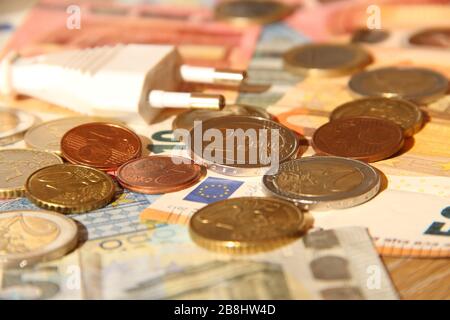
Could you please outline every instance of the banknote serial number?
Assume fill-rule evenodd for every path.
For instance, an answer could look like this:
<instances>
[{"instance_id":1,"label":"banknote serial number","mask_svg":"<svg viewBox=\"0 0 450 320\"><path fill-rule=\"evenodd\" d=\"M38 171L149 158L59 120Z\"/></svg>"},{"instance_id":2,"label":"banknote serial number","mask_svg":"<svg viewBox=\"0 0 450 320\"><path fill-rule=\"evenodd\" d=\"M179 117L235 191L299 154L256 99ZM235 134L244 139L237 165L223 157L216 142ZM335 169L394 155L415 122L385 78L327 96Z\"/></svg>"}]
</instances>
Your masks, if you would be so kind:
<instances>
[{"instance_id":1,"label":"banknote serial number","mask_svg":"<svg viewBox=\"0 0 450 320\"><path fill-rule=\"evenodd\" d=\"M183 304L180 306L175 307L174 314L177 315L190 315L199 316L205 319L209 314L220 315L274 315L276 312L276 306L268 304L220 304L216 307L200 306L188 306Z\"/></svg>"}]
</instances>

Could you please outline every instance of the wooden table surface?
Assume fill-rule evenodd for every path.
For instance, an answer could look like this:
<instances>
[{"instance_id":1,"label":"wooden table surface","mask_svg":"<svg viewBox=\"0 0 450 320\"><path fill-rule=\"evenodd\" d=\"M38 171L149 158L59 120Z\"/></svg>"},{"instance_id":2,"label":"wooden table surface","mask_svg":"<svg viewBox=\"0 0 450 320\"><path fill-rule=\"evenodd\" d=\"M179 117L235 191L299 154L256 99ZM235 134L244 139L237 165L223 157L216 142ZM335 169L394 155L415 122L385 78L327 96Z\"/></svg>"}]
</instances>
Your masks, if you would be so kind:
<instances>
[{"instance_id":1,"label":"wooden table surface","mask_svg":"<svg viewBox=\"0 0 450 320\"><path fill-rule=\"evenodd\" d=\"M425 299L441 300L443 299L450 300L450 259L423 259L401 258L390 258L385 257L383 260L399 293L402 299L414 300Z\"/></svg>"}]
</instances>

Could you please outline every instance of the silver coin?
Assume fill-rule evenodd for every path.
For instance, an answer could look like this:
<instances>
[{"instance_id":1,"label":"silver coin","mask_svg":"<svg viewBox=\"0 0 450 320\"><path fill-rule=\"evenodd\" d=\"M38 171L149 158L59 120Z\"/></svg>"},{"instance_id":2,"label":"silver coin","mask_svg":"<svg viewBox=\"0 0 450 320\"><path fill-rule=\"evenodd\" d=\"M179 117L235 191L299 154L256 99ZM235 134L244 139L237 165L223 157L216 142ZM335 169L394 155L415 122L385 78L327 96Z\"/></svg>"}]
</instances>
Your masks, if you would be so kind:
<instances>
[{"instance_id":1,"label":"silver coin","mask_svg":"<svg viewBox=\"0 0 450 320\"><path fill-rule=\"evenodd\" d=\"M245 116L238 116L234 115L209 119L190 130L190 149L193 160L205 166L209 169L222 174L234 176L254 176L263 175L276 164L293 158L298 154L299 144L297 135L286 127L274 121L259 117ZM278 146L274 139L278 139Z\"/></svg>"},{"instance_id":2,"label":"silver coin","mask_svg":"<svg viewBox=\"0 0 450 320\"><path fill-rule=\"evenodd\" d=\"M18 110L4 107L0 107L0 146L14 143L22 139L24 134L28 129L32 127L36 119L32 114Z\"/></svg>"},{"instance_id":3,"label":"silver coin","mask_svg":"<svg viewBox=\"0 0 450 320\"><path fill-rule=\"evenodd\" d=\"M263 178L263 184L268 194L276 196L294 202L303 209L310 210L325 210L346 208L358 205L367 201L374 197L379 191L381 182L379 173L372 167L364 162L340 157L325 157L315 156L292 160L281 164L277 173L272 175L265 175Z\"/></svg>"}]
</instances>

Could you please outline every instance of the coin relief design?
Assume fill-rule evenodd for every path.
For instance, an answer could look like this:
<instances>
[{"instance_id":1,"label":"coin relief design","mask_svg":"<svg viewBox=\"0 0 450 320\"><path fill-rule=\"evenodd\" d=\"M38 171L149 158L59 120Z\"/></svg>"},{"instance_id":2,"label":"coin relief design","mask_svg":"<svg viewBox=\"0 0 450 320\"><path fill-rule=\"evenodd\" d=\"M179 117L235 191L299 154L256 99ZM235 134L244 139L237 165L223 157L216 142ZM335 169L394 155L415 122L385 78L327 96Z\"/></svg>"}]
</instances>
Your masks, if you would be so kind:
<instances>
[{"instance_id":1,"label":"coin relief design","mask_svg":"<svg viewBox=\"0 0 450 320\"><path fill-rule=\"evenodd\" d=\"M16 127L19 121L18 117L14 114L10 112L0 110L0 133L4 133L13 129Z\"/></svg>"},{"instance_id":2,"label":"coin relief design","mask_svg":"<svg viewBox=\"0 0 450 320\"><path fill-rule=\"evenodd\" d=\"M22 139L25 132L35 123L36 119L32 114L22 111L11 108L5 107L0 107L0 146L11 144L16 142Z\"/></svg>"},{"instance_id":3,"label":"coin relief design","mask_svg":"<svg viewBox=\"0 0 450 320\"><path fill-rule=\"evenodd\" d=\"M138 136L130 130L117 124L103 123L98 122L85 124L76 127L67 132L63 137L61 143L62 156L72 163L85 165L102 170L107 171L115 170L124 163L141 155L141 142Z\"/></svg>"},{"instance_id":4,"label":"coin relief design","mask_svg":"<svg viewBox=\"0 0 450 320\"><path fill-rule=\"evenodd\" d=\"M332 120L354 117L365 116L375 117L392 121L399 125L404 131L405 136L408 137L416 133L421 128L423 121L423 115L418 106L405 100L382 98L367 98L348 102L338 107L331 113L330 118Z\"/></svg>"},{"instance_id":5,"label":"coin relief design","mask_svg":"<svg viewBox=\"0 0 450 320\"><path fill-rule=\"evenodd\" d=\"M27 179L32 173L42 168L52 165L63 163L62 159L55 155L50 153L32 150L22 149L5 149L0 151L0 198L10 198L23 196L25 191L24 186Z\"/></svg>"},{"instance_id":6,"label":"coin relief design","mask_svg":"<svg viewBox=\"0 0 450 320\"><path fill-rule=\"evenodd\" d=\"M324 157L318 156L292 160L281 164L278 172L272 175L265 175L263 178L263 184L266 190L270 195L282 198L286 200L292 201L304 209L312 210L333 209L347 208L364 202L375 196L379 189L380 185L380 177L376 170L367 164L362 162L346 158L329 156Z\"/></svg>"},{"instance_id":7,"label":"coin relief design","mask_svg":"<svg viewBox=\"0 0 450 320\"><path fill-rule=\"evenodd\" d=\"M369 162L373 162L385 159L396 153L402 148L404 141L402 129L393 122L386 120L368 117L356 117L337 120L327 123L316 130L313 136L312 141L313 148L318 154L345 157Z\"/></svg>"},{"instance_id":8,"label":"coin relief design","mask_svg":"<svg viewBox=\"0 0 450 320\"><path fill-rule=\"evenodd\" d=\"M266 250L296 239L305 231L304 216L296 206L287 201L271 198L263 198L245 197L224 200L208 205L195 213L190 220L190 232L193 240L200 245L212 250L240 252Z\"/></svg>"},{"instance_id":9,"label":"coin relief design","mask_svg":"<svg viewBox=\"0 0 450 320\"><path fill-rule=\"evenodd\" d=\"M113 199L115 192L115 186L111 178L103 172L87 167L76 165L54 165L40 170L31 175L26 184L27 195L32 202L46 209L49 209L64 213L75 213L93 210L101 207L107 204Z\"/></svg>"},{"instance_id":10,"label":"coin relief design","mask_svg":"<svg viewBox=\"0 0 450 320\"><path fill-rule=\"evenodd\" d=\"M447 92L449 84L447 79L439 73L429 69L409 67L386 67L363 72L356 74L350 79L349 84L350 89L356 93L363 96L395 98L399 98L413 101L417 103L429 103L443 96Z\"/></svg>"},{"instance_id":11,"label":"coin relief design","mask_svg":"<svg viewBox=\"0 0 450 320\"><path fill-rule=\"evenodd\" d=\"M151 194L156 194L179 191L193 185L198 182L200 178L204 175L204 170L198 165L187 159L179 157L161 156L151 156L130 161L119 168L117 174L117 178L122 186L135 192Z\"/></svg>"},{"instance_id":12,"label":"coin relief design","mask_svg":"<svg viewBox=\"0 0 450 320\"><path fill-rule=\"evenodd\" d=\"M58 258L62 256L74 248L77 243L77 227L74 221L61 215L52 212L23 210L24 211L4 211L0 216L0 266L13 267L24 267L36 263Z\"/></svg>"}]
</instances>

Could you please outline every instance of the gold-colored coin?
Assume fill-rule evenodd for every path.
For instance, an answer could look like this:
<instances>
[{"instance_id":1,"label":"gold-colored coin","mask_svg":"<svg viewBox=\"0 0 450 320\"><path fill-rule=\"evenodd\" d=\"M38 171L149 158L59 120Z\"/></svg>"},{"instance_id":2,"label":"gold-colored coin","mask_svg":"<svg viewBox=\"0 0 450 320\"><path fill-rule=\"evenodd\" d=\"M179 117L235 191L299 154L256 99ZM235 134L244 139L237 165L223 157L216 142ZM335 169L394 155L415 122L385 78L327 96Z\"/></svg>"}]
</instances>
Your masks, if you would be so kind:
<instances>
[{"instance_id":1,"label":"gold-colored coin","mask_svg":"<svg viewBox=\"0 0 450 320\"><path fill-rule=\"evenodd\" d=\"M55 211L66 214L75 213L80 213L94 210L105 206L113 200L115 193L115 185L111 177L104 172L84 166L63 164L65 165L56 165L44 168L36 172L30 176L25 185L27 197L38 206L42 208Z\"/></svg>"},{"instance_id":2,"label":"gold-colored coin","mask_svg":"<svg viewBox=\"0 0 450 320\"><path fill-rule=\"evenodd\" d=\"M63 118L42 123L31 128L25 135L24 140L28 147L35 149L61 154L61 140L65 133L74 128L80 125L88 123L107 120L104 118L83 116L81 117L73 117Z\"/></svg>"},{"instance_id":3,"label":"gold-colored coin","mask_svg":"<svg viewBox=\"0 0 450 320\"><path fill-rule=\"evenodd\" d=\"M412 67L385 67L362 72L353 75L348 84L350 89L357 94L361 96L374 97L399 98L404 99L418 103L429 103L436 100L445 95L449 87L449 81L445 76L435 71L429 69Z\"/></svg>"},{"instance_id":4,"label":"gold-colored coin","mask_svg":"<svg viewBox=\"0 0 450 320\"><path fill-rule=\"evenodd\" d=\"M36 120L34 116L28 113L22 111L4 107L0 107L0 145L5 145L14 143L22 139L25 132L33 125Z\"/></svg>"},{"instance_id":5,"label":"gold-colored coin","mask_svg":"<svg viewBox=\"0 0 450 320\"><path fill-rule=\"evenodd\" d=\"M229 1L223 1L218 4L215 9L215 14L217 19L228 21L238 25L261 24L267 24L282 20L283 19L292 13L295 8L280 1L268 0L233 0Z\"/></svg>"},{"instance_id":6,"label":"gold-colored coin","mask_svg":"<svg viewBox=\"0 0 450 320\"><path fill-rule=\"evenodd\" d=\"M370 54L360 46L352 44L305 44L293 48L284 54L284 66L286 70L295 74L317 76L338 76L347 75L355 72L361 70L372 62Z\"/></svg>"},{"instance_id":7,"label":"gold-colored coin","mask_svg":"<svg viewBox=\"0 0 450 320\"><path fill-rule=\"evenodd\" d=\"M36 171L45 167L57 164L62 164L63 162L61 158L51 153L40 151L24 149L5 149L0 151L0 199L6 199L24 196L25 190L25 184L29 176Z\"/></svg>"},{"instance_id":8,"label":"gold-colored coin","mask_svg":"<svg viewBox=\"0 0 450 320\"><path fill-rule=\"evenodd\" d=\"M194 126L194 121L205 121L209 119L224 116L233 115L252 116L259 117L271 120L272 116L262 108L235 104L237 105L227 105L221 111L208 110L194 109L186 111L178 115L174 120L172 126L174 130L177 129L182 128L190 131Z\"/></svg>"},{"instance_id":9,"label":"gold-colored coin","mask_svg":"<svg viewBox=\"0 0 450 320\"><path fill-rule=\"evenodd\" d=\"M244 197L240 198L233 198L213 203L197 211L192 217L189 224L189 230L192 240L198 245L210 250L227 253L252 253L274 249L297 239L311 226L311 222L299 208L289 201L274 198L252 197Z\"/></svg>"},{"instance_id":10,"label":"gold-colored coin","mask_svg":"<svg viewBox=\"0 0 450 320\"><path fill-rule=\"evenodd\" d=\"M25 267L33 264L58 258L63 256L74 248L77 244L78 240L76 223L72 220L56 213L41 211L8 211L0 213L0 267Z\"/></svg>"},{"instance_id":11,"label":"gold-colored coin","mask_svg":"<svg viewBox=\"0 0 450 320\"><path fill-rule=\"evenodd\" d=\"M405 137L410 137L420 130L423 123L423 116L422 112L418 106L405 100L384 98L366 98L348 102L336 108L330 115L330 120L335 120L345 118L364 116L368 116L390 120L396 123L403 129Z\"/></svg>"}]
</instances>

